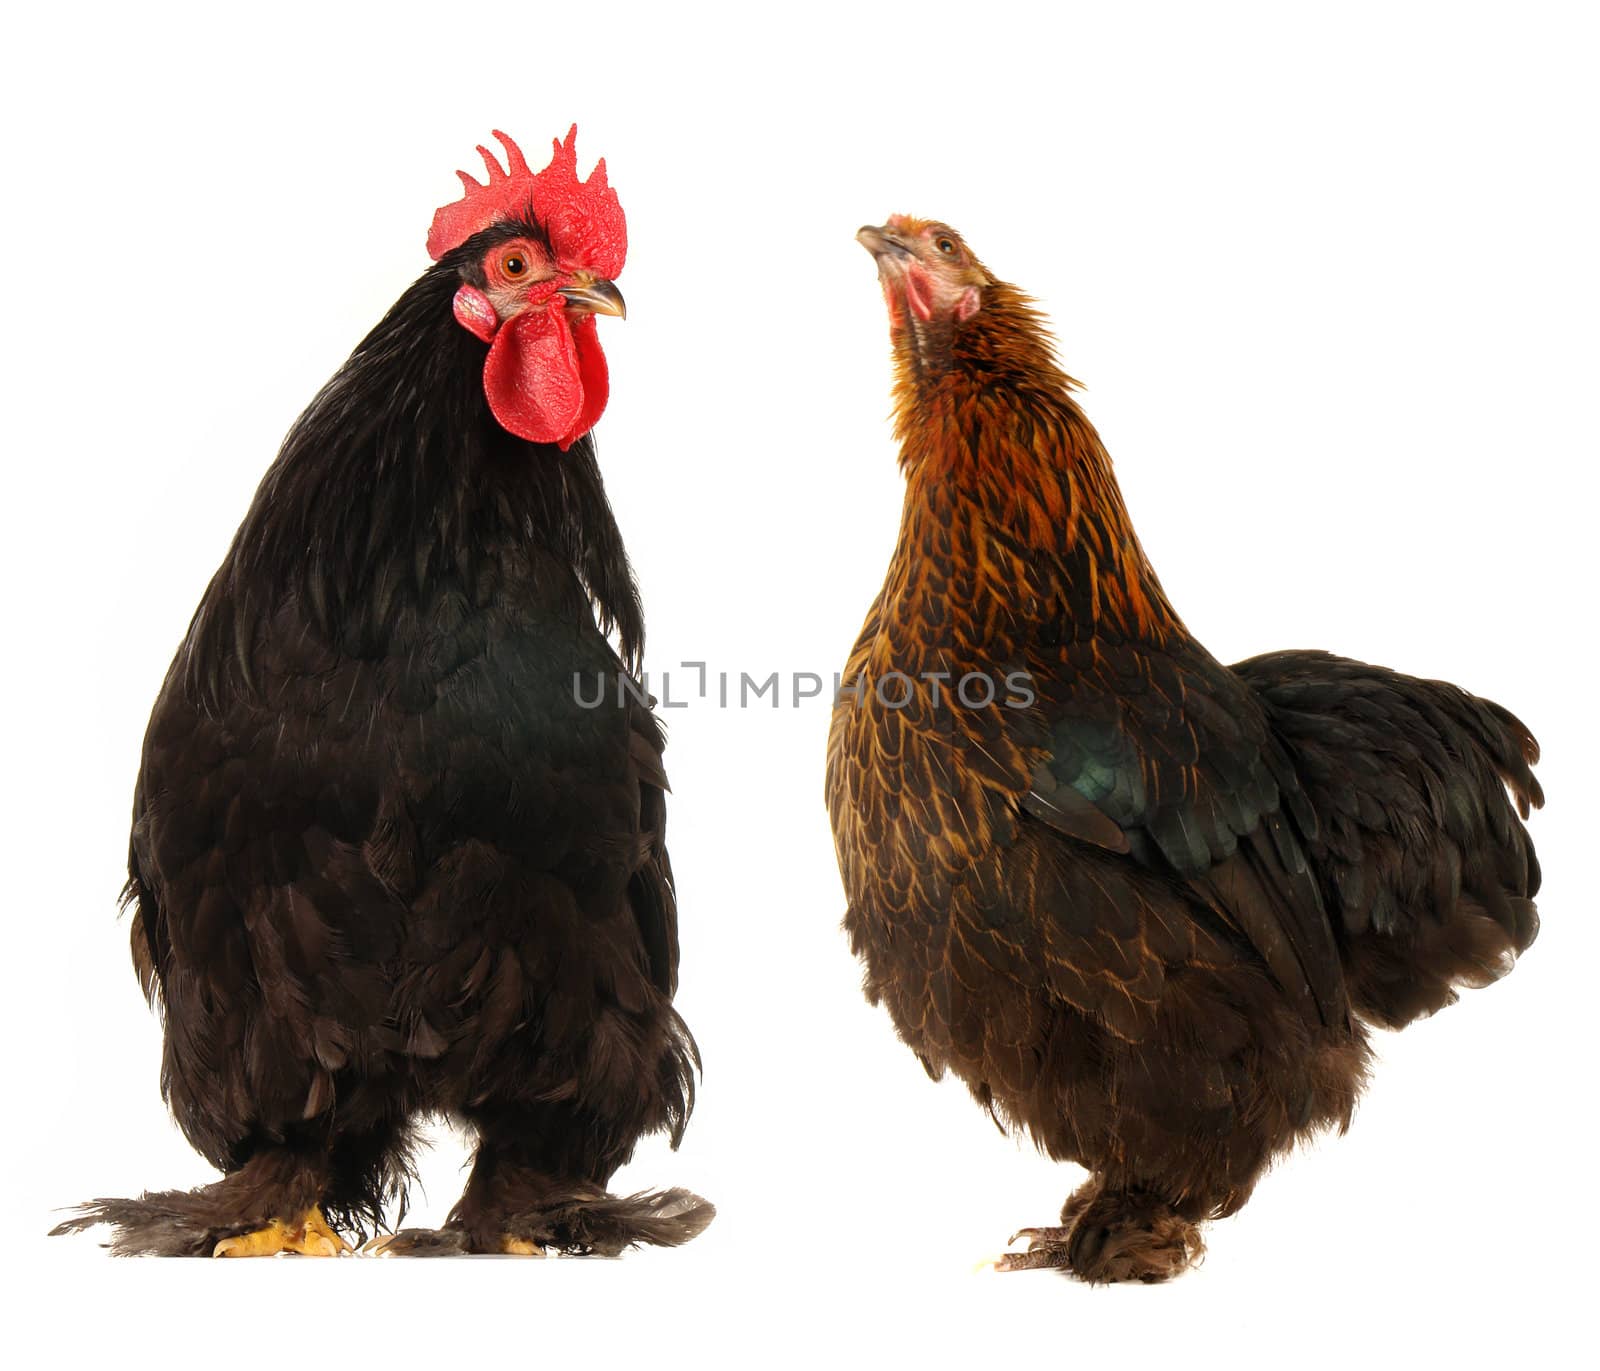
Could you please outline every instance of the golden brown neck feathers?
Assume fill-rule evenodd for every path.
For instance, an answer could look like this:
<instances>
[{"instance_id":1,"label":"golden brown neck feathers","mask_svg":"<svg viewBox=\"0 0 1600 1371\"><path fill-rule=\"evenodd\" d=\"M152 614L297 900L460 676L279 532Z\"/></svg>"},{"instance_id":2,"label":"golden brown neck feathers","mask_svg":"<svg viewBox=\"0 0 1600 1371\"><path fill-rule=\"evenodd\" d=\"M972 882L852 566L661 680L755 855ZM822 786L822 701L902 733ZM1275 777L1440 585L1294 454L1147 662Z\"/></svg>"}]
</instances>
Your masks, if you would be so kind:
<instances>
[{"instance_id":1,"label":"golden brown neck feathers","mask_svg":"<svg viewBox=\"0 0 1600 1371\"><path fill-rule=\"evenodd\" d=\"M1076 383L1058 367L1044 322L1028 298L1009 284L996 283L983 290L982 306L970 320L949 322L943 338L896 330L895 426L908 485L902 550L923 542L906 536L914 523L981 525L988 556L1030 562L1030 581L1045 562L1078 629L1156 640L1184 631L1140 547L1107 454L1095 429L1069 394Z\"/></svg>"}]
</instances>

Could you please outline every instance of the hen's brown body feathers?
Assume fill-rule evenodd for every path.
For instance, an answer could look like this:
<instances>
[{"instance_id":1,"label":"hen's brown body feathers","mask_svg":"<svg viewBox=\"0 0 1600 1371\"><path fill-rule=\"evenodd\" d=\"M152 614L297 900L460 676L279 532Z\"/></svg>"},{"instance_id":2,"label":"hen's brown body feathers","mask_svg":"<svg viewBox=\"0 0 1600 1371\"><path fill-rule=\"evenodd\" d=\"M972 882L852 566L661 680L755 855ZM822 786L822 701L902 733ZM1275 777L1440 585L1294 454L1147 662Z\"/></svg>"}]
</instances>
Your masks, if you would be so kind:
<instances>
[{"instance_id":1,"label":"hen's brown body feathers","mask_svg":"<svg viewBox=\"0 0 1600 1371\"><path fill-rule=\"evenodd\" d=\"M849 906L845 926L866 967L865 986L934 1075L952 1069L1001 1121L1026 1128L1046 1152L1094 1173L1053 1228L1010 1264L1061 1266L1093 1280L1163 1279L1198 1253L1197 1221L1237 1210L1272 1157L1315 1128L1348 1124L1368 1059L1362 1019L1397 1027L1501 973L1534 936L1537 866L1502 780L1523 808L1539 802L1532 737L1506 711L1447 686L1316 653L1281 653L1226 668L1194 641L1170 606L1133 533L1103 446L1075 403L1031 307L971 261L983 304L969 319L924 319L896 304L894 270L884 270L896 326L898 424L908 494L890 572L850 658L829 742L827 794Z\"/></svg>"}]
</instances>

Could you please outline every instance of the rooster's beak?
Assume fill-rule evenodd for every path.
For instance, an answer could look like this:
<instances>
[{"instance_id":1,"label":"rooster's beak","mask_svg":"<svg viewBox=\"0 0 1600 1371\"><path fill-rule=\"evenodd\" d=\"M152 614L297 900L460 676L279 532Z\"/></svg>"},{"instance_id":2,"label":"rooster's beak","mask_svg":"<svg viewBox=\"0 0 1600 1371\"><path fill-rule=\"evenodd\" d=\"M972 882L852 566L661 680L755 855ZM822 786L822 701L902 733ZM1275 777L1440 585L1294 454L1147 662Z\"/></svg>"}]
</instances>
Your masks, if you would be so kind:
<instances>
[{"instance_id":1,"label":"rooster's beak","mask_svg":"<svg viewBox=\"0 0 1600 1371\"><path fill-rule=\"evenodd\" d=\"M559 288L556 293L564 297L570 310L582 313L604 314L622 318L626 318L626 306L622 294L612 282L598 278L585 279L580 278L571 285Z\"/></svg>"},{"instance_id":2,"label":"rooster's beak","mask_svg":"<svg viewBox=\"0 0 1600 1371\"><path fill-rule=\"evenodd\" d=\"M873 256L881 261L886 258L897 260L912 257L910 247L901 236L888 227L862 226L855 237Z\"/></svg>"}]
</instances>

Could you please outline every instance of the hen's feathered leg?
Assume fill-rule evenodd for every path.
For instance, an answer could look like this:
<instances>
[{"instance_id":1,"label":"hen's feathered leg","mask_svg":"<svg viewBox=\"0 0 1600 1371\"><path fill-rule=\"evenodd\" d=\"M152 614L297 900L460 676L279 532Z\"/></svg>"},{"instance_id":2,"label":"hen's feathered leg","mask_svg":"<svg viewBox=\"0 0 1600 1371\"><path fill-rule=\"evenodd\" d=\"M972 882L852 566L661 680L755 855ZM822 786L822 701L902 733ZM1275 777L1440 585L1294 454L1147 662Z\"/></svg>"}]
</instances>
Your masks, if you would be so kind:
<instances>
[{"instance_id":1,"label":"hen's feathered leg","mask_svg":"<svg viewBox=\"0 0 1600 1371\"><path fill-rule=\"evenodd\" d=\"M1205 1249L1191 1206L1175 1206L1145 1191L1112 1189L1097 1177L1075 1192L1063 1209L1061 1227L1024 1229L1012 1239L1026 1239L1030 1245L1026 1251L1008 1254L995 1263L998 1270L1010 1271L1045 1268L1063 1270L1091 1283L1137 1282L1156 1283L1171 1279L1199 1261Z\"/></svg>"}]
</instances>

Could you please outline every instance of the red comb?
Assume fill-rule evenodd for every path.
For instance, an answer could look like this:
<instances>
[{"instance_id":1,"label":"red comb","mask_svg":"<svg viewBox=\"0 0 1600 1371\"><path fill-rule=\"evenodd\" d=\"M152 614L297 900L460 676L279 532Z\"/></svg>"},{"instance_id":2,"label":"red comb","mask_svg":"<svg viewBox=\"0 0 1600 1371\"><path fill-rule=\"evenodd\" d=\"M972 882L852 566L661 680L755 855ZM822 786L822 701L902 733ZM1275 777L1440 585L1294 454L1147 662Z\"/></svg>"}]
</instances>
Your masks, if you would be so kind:
<instances>
[{"instance_id":1,"label":"red comb","mask_svg":"<svg viewBox=\"0 0 1600 1371\"><path fill-rule=\"evenodd\" d=\"M619 200L608 184L603 158L585 182L577 179L575 123L564 141L554 139L551 163L539 173L532 172L516 143L499 129L492 132L506 150L505 168L484 146L477 147L487 170L487 183L481 183L464 171L457 172L467 191L461 200L440 208L434 216L426 247L435 261L495 221L523 216L531 206L537 222L545 229L560 264L584 268L610 280L621 272L626 254L626 223Z\"/></svg>"}]
</instances>

